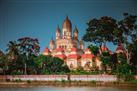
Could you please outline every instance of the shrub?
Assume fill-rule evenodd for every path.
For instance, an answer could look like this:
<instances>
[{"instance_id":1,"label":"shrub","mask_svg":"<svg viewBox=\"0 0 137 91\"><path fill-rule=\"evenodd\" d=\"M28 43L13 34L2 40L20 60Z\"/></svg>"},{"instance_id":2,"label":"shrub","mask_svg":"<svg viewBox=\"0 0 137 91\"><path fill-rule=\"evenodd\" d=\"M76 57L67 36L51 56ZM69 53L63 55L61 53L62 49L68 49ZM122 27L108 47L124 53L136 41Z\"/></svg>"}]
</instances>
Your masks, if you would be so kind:
<instances>
[{"instance_id":1,"label":"shrub","mask_svg":"<svg viewBox=\"0 0 137 91\"><path fill-rule=\"evenodd\" d=\"M26 82L30 84L32 82L30 80L26 80L28 81Z\"/></svg>"}]
</instances>

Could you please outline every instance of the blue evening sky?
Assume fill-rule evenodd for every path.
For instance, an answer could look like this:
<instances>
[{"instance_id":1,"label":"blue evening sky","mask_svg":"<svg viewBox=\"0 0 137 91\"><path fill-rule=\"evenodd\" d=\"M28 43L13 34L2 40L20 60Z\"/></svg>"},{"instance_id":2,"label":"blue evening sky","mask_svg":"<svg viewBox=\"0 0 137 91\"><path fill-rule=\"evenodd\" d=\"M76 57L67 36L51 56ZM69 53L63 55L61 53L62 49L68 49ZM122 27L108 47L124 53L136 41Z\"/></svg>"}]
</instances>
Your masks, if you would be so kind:
<instances>
[{"instance_id":1,"label":"blue evening sky","mask_svg":"<svg viewBox=\"0 0 137 91\"><path fill-rule=\"evenodd\" d=\"M41 52L43 51L45 47L48 47L49 42L52 37L55 39L55 33L57 25L59 25L61 29L62 28L62 24L66 16L67 15L68 15L72 23L73 27L73 30L75 25L78 27L79 31L79 40L83 35L87 27L86 23L92 18L97 18L101 16L111 16L117 19L121 19L124 12L126 12L137 15L137 9L136 4L137 6L137 0L0 0L0 49L4 51L5 51L8 41L12 40L16 40L19 38L28 36L29 37L38 38L40 42ZM113 51L115 50L115 46L114 46L110 43L109 42L108 47Z\"/></svg>"}]
</instances>

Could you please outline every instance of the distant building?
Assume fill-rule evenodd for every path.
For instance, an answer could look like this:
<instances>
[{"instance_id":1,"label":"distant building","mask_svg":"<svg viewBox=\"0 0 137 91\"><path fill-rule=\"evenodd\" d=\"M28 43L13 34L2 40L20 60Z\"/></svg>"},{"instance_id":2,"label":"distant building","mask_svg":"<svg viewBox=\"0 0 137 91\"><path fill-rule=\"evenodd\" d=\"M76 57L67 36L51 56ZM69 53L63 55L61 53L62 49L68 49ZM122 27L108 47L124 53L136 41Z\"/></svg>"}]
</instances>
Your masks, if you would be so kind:
<instances>
[{"instance_id":1,"label":"distant building","mask_svg":"<svg viewBox=\"0 0 137 91\"><path fill-rule=\"evenodd\" d=\"M64 60L70 69L73 70L78 69L76 68L81 67L85 70L92 70L93 66L96 66L100 71L101 67L101 60L100 62L99 57L95 56L92 53L89 49L84 47L84 43L83 41L78 39L78 34L79 32L77 27L76 26L72 32L72 26L71 22L68 17L69 16L67 16L62 25L62 32L59 26L57 26L56 33L56 38L54 41L52 38L49 44L49 48L45 48L44 53L43 51L43 55L51 55L55 57L58 57ZM111 53L108 48L104 45L103 46L102 45L100 49L101 53L103 51L107 51Z\"/></svg>"}]
</instances>

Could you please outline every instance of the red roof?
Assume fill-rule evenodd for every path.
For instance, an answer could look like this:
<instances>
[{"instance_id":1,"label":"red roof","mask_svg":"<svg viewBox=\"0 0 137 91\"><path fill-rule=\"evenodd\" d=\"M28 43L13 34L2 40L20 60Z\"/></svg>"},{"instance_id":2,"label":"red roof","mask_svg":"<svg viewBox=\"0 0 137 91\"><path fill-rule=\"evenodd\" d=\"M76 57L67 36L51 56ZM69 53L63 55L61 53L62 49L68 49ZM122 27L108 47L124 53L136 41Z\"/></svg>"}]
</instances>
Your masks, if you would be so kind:
<instances>
[{"instance_id":1,"label":"red roof","mask_svg":"<svg viewBox=\"0 0 137 91\"><path fill-rule=\"evenodd\" d=\"M80 55L76 54L71 54L67 56L67 58L71 58L78 59L80 58Z\"/></svg>"},{"instance_id":2,"label":"red roof","mask_svg":"<svg viewBox=\"0 0 137 91\"><path fill-rule=\"evenodd\" d=\"M109 50L106 45L102 45L104 46L101 46L101 50L104 51L109 51Z\"/></svg>"},{"instance_id":3,"label":"red roof","mask_svg":"<svg viewBox=\"0 0 137 91\"><path fill-rule=\"evenodd\" d=\"M46 47L44 50L44 52L49 53L51 51Z\"/></svg>"},{"instance_id":4,"label":"red roof","mask_svg":"<svg viewBox=\"0 0 137 91\"><path fill-rule=\"evenodd\" d=\"M120 50L124 51L125 50L121 43L119 43L117 49L116 47L116 51Z\"/></svg>"},{"instance_id":5,"label":"red roof","mask_svg":"<svg viewBox=\"0 0 137 91\"><path fill-rule=\"evenodd\" d=\"M63 48L58 48L57 47L56 52L63 52L64 51Z\"/></svg>"},{"instance_id":6,"label":"red roof","mask_svg":"<svg viewBox=\"0 0 137 91\"><path fill-rule=\"evenodd\" d=\"M57 57L58 57L62 59L65 59L67 57L63 54L58 54L54 56Z\"/></svg>"},{"instance_id":7,"label":"red roof","mask_svg":"<svg viewBox=\"0 0 137 91\"><path fill-rule=\"evenodd\" d=\"M85 51L86 52L90 51L91 52L89 48L86 48Z\"/></svg>"},{"instance_id":8,"label":"red roof","mask_svg":"<svg viewBox=\"0 0 137 91\"><path fill-rule=\"evenodd\" d=\"M95 56L92 54L84 54L83 53L82 58L93 58Z\"/></svg>"},{"instance_id":9,"label":"red roof","mask_svg":"<svg viewBox=\"0 0 137 91\"><path fill-rule=\"evenodd\" d=\"M76 47L72 47L71 50L72 52L76 52L77 50L77 48Z\"/></svg>"}]
</instances>

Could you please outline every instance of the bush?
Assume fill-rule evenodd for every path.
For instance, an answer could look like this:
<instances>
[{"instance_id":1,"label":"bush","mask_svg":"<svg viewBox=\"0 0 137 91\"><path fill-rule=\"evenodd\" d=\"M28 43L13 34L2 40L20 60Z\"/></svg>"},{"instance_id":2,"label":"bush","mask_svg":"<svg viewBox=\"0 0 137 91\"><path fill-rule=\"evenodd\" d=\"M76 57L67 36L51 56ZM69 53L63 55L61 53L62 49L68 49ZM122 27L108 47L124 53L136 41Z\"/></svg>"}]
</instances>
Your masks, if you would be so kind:
<instances>
[{"instance_id":1,"label":"bush","mask_svg":"<svg viewBox=\"0 0 137 91\"><path fill-rule=\"evenodd\" d=\"M66 81L63 79L61 81L64 85Z\"/></svg>"},{"instance_id":2,"label":"bush","mask_svg":"<svg viewBox=\"0 0 137 91\"><path fill-rule=\"evenodd\" d=\"M96 85L96 81L95 80L91 80L93 81L90 81L90 83Z\"/></svg>"},{"instance_id":3,"label":"bush","mask_svg":"<svg viewBox=\"0 0 137 91\"><path fill-rule=\"evenodd\" d=\"M16 79L15 82L21 82L21 79Z\"/></svg>"},{"instance_id":4,"label":"bush","mask_svg":"<svg viewBox=\"0 0 137 91\"><path fill-rule=\"evenodd\" d=\"M26 82L30 84L32 82L30 80L26 80L28 81Z\"/></svg>"},{"instance_id":5,"label":"bush","mask_svg":"<svg viewBox=\"0 0 137 91\"><path fill-rule=\"evenodd\" d=\"M22 75L23 73L19 71L15 71L11 72L11 75Z\"/></svg>"},{"instance_id":6,"label":"bush","mask_svg":"<svg viewBox=\"0 0 137 91\"><path fill-rule=\"evenodd\" d=\"M117 67L116 73L118 80L123 81L129 81L134 79L134 77L132 76L134 76L131 69L133 68L128 64L126 63L122 64L119 64Z\"/></svg>"}]
</instances>

